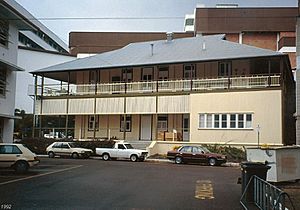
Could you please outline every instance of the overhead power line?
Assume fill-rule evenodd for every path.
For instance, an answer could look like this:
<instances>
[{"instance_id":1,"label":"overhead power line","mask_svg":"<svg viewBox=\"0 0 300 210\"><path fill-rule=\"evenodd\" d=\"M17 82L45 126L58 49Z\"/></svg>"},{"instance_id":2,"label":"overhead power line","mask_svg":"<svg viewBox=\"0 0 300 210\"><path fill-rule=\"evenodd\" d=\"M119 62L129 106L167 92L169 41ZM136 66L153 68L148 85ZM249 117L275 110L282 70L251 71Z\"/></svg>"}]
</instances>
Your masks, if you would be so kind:
<instances>
[{"instance_id":1,"label":"overhead power line","mask_svg":"<svg viewBox=\"0 0 300 210\"><path fill-rule=\"evenodd\" d=\"M171 17L48 17L30 18L26 18L29 20L156 20L167 19L165 20L172 19L183 19L186 17L178 17L175 16ZM2 19L9 20L20 20L18 19L4 18Z\"/></svg>"}]
</instances>

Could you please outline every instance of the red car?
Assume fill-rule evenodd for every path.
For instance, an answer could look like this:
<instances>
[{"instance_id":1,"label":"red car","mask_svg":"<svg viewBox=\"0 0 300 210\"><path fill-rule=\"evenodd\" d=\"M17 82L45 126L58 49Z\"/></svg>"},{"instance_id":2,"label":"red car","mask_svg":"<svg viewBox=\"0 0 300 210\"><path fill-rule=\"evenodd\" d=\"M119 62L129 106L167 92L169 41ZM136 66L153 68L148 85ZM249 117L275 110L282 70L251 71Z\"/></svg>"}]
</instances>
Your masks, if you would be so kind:
<instances>
[{"instance_id":1,"label":"red car","mask_svg":"<svg viewBox=\"0 0 300 210\"><path fill-rule=\"evenodd\" d=\"M176 164L187 163L203 163L207 164L211 166L221 165L221 164L226 162L228 158L224 155L220 154L212 153L206 148L202 146L182 146L176 150L170 151L167 154L167 158L171 160L174 160Z\"/></svg>"}]
</instances>

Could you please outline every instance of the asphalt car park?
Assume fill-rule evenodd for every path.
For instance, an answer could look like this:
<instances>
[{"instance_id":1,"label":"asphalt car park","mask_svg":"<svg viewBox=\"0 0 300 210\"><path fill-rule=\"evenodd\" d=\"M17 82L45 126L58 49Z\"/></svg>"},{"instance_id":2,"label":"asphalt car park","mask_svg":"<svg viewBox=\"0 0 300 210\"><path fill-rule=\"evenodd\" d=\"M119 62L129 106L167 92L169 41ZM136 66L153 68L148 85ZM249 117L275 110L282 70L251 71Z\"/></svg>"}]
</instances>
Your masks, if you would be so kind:
<instances>
[{"instance_id":1,"label":"asphalt car park","mask_svg":"<svg viewBox=\"0 0 300 210\"><path fill-rule=\"evenodd\" d=\"M238 175L240 177L240 169L237 167L214 167L198 165L192 165L155 162L106 161L95 159L50 158L41 158L40 164L30 169L28 173L24 175L15 174L13 170L0 170L0 205L8 205L13 209L240 209L239 201L241 193L241 186L236 183Z\"/></svg>"}]
</instances>

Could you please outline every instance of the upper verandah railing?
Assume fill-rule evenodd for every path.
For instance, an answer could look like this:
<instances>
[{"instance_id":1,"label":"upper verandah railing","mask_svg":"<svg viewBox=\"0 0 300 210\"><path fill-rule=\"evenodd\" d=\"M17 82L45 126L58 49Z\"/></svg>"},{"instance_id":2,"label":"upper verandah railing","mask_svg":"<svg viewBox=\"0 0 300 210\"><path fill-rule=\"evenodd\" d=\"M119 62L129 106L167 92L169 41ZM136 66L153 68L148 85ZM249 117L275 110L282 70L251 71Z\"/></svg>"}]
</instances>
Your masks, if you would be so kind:
<instances>
[{"instance_id":1,"label":"upper verandah railing","mask_svg":"<svg viewBox=\"0 0 300 210\"><path fill-rule=\"evenodd\" d=\"M280 87L280 75L264 76L266 75L256 75L258 76L244 77L218 78L212 79L204 79L182 80L154 81L133 82L127 83L119 82L121 83L110 83L88 84L45 84L43 87L43 92L41 86L38 86L37 95L50 96L80 95L111 94L118 94L143 93L160 92L205 91L227 89L261 88L272 87Z\"/></svg>"}]
</instances>

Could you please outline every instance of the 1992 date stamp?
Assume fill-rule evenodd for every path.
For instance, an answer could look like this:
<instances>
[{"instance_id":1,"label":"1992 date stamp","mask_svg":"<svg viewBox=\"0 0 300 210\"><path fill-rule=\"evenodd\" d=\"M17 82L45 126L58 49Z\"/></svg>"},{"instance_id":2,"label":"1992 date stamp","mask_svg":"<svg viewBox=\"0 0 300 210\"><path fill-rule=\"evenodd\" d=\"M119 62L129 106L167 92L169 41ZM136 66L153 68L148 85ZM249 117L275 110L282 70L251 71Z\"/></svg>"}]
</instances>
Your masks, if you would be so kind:
<instances>
[{"instance_id":1,"label":"1992 date stamp","mask_svg":"<svg viewBox=\"0 0 300 210\"><path fill-rule=\"evenodd\" d=\"M11 205L13 204L1 204L0 207L1 210L11 210L13 206Z\"/></svg>"}]
</instances>

